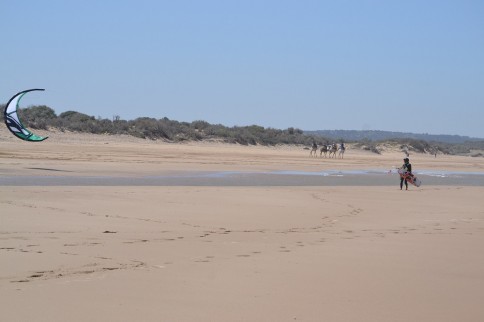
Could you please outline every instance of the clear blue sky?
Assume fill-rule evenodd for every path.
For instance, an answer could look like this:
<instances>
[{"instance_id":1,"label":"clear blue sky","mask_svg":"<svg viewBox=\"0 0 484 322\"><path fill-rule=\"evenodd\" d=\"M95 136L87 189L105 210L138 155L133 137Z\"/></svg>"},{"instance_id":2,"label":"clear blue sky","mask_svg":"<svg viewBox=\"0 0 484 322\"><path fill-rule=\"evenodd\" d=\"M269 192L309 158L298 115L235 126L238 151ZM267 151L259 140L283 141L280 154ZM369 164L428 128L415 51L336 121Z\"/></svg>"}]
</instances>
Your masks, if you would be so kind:
<instances>
[{"instance_id":1,"label":"clear blue sky","mask_svg":"<svg viewBox=\"0 0 484 322\"><path fill-rule=\"evenodd\" d=\"M110 119L116 114L128 120L144 116L185 121L203 120L228 126L253 124L281 129L295 127L305 130L332 129L405 131L419 133L465 135L484 138L484 1L457 0L453 1L374 1L356 0L310 1L300 0L188 1L106 0L102 1L0 0L0 38L2 42L0 72L0 102L5 103L16 92L30 88L45 88L46 92L31 93L23 99L21 106L46 104L58 113L71 110Z\"/></svg>"}]
</instances>

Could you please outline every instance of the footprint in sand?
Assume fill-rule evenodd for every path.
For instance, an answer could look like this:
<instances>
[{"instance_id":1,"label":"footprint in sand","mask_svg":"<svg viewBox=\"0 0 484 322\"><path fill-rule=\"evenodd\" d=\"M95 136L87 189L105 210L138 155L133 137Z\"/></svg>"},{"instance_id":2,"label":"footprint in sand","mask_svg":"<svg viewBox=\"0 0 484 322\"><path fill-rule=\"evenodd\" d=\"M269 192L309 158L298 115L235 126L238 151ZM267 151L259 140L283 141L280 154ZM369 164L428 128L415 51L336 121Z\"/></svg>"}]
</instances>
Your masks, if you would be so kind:
<instances>
[{"instance_id":1,"label":"footprint in sand","mask_svg":"<svg viewBox=\"0 0 484 322\"><path fill-rule=\"evenodd\" d=\"M43 276L43 274L34 274L30 276L28 277L30 278L38 278Z\"/></svg>"},{"instance_id":2,"label":"footprint in sand","mask_svg":"<svg viewBox=\"0 0 484 322\"><path fill-rule=\"evenodd\" d=\"M29 282L31 281L27 279L24 279L20 280L14 280L10 282L12 283L24 283Z\"/></svg>"}]
</instances>

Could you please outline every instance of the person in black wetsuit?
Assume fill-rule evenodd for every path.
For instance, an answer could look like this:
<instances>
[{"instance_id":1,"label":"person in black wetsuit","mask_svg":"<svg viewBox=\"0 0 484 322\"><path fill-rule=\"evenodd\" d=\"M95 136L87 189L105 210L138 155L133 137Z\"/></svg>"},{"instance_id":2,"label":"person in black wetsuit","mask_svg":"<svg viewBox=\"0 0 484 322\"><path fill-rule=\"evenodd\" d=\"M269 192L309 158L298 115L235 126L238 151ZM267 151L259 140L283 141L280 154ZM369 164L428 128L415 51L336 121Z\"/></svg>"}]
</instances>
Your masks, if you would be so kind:
<instances>
[{"instance_id":1,"label":"person in black wetsuit","mask_svg":"<svg viewBox=\"0 0 484 322\"><path fill-rule=\"evenodd\" d=\"M404 158L404 163L401 168L402 169L407 172L408 172L408 175L412 175L412 167L410 163L409 162L409 158ZM402 176L401 175L400 182L400 188L402 191L403 185L404 182L407 190L408 190L408 183L406 177Z\"/></svg>"}]
</instances>

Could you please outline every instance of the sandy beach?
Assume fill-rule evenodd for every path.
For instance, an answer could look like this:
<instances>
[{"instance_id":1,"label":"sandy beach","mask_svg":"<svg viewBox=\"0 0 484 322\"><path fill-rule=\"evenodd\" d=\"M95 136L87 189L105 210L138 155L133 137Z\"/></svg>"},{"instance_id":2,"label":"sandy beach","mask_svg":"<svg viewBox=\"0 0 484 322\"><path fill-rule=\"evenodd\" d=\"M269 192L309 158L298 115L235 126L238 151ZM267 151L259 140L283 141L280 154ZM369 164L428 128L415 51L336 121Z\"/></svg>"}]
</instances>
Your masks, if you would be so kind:
<instances>
[{"instance_id":1,"label":"sandy beach","mask_svg":"<svg viewBox=\"0 0 484 322\"><path fill-rule=\"evenodd\" d=\"M51 138L41 143L22 142L2 128L0 132L0 310L1 321L440 321L484 321L484 273L484 184L484 158L411 154L410 159L416 173L422 171L423 186L400 191L398 177L393 171L402 164L403 153L390 149L379 155L349 147L343 159L313 158L301 146L280 146L272 147L231 145L215 142L191 142L176 144L118 136L38 132Z\"/></svg>"}]
</instances>

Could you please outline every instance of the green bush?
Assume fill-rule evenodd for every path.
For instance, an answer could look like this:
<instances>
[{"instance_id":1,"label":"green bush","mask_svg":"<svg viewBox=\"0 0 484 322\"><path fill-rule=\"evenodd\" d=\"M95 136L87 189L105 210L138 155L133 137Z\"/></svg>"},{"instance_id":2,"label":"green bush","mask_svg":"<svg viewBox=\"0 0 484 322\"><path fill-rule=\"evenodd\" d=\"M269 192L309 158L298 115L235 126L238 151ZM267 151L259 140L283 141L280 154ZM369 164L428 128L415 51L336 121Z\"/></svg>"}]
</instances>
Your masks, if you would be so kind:
<instances>
[{"instance_id":1,"label":"green bush","mask_svg":"<svg viewBox=\"0 0 484 322\"><path fill-rule=\"evenodd\" d=\"M26 108L22 109L18 109L18 114L23 123L29 124L29 127L36 129L46 129L52 120L56 120L57 116L54 110L49 107L43 105L41 106L33 106Z\"/></svg>"}]
</instances>

